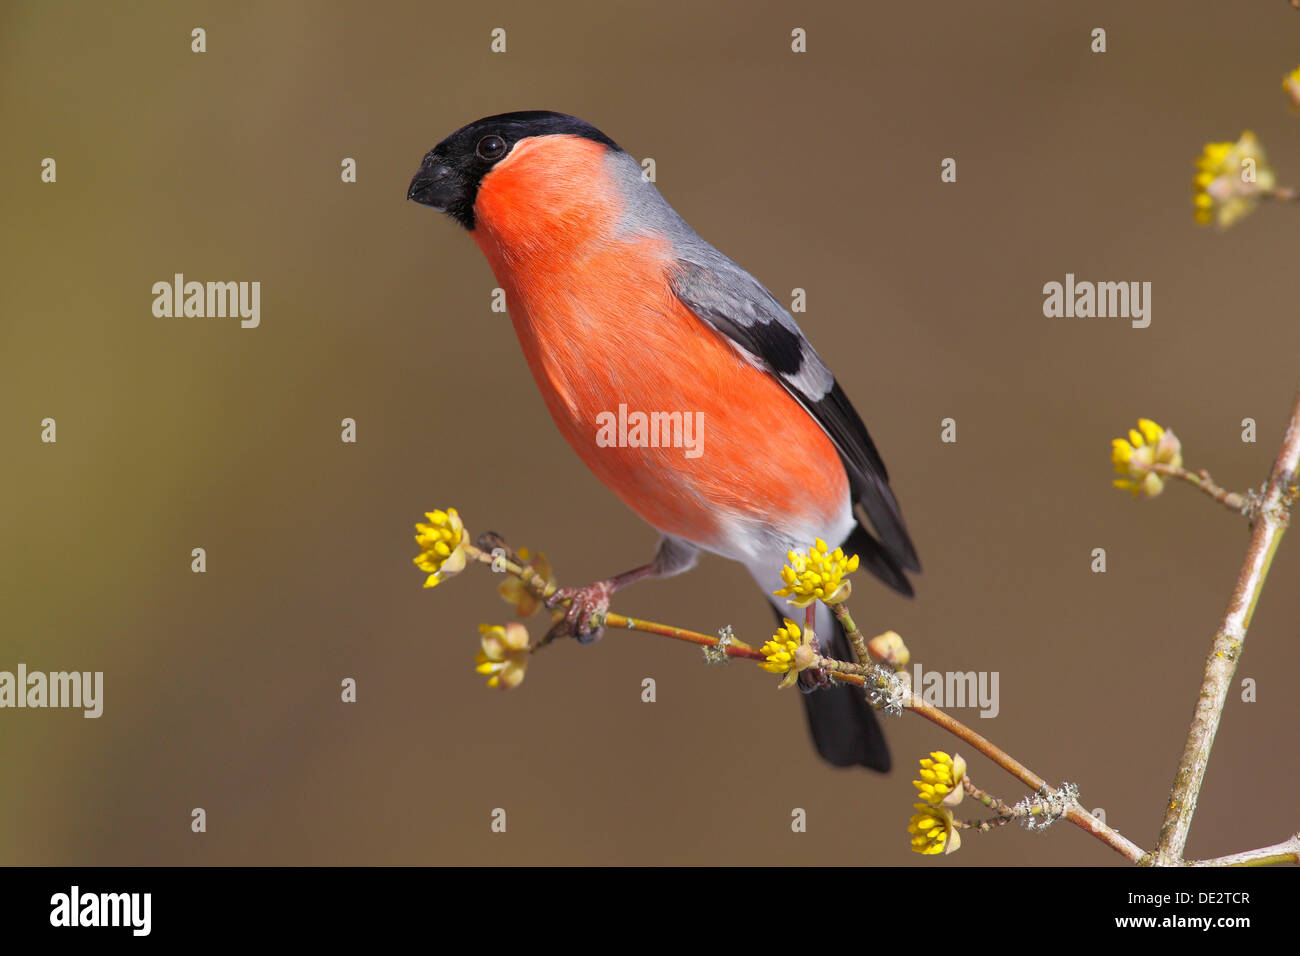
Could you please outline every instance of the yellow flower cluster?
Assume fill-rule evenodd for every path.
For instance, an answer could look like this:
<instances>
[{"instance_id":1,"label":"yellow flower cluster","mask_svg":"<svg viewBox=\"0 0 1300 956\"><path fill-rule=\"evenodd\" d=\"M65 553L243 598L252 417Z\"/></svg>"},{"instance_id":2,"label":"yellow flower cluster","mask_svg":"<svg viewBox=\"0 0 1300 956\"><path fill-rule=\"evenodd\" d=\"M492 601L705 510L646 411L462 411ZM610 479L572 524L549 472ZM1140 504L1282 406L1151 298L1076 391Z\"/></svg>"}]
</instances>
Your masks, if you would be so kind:
<instances>
[{"instance_id":1,"label":"yellow flower cluster","mask_svg":"<svg viewBox=\"0 0 1300 956\"><path fill-rule=\"evenodd\" d=\"M911 835L911 849L915 852L926 855L951 853L960 848L960 835L955 826L955 820L950 810L944 807L937 807L922 803L913 806L919 812L913 815L909 822L908 831Z\"/></svg>"},{"instance_id":2,"label":"yellow flower cluster","mask_svg":"<svg viewBox=\"0 0 1300 956\"><path fill-rule=\"evenodd\" d=\"M1194 217L1199 224L1217 223L1222 228L1228 227L1254 210L1260 196L1270 193L1276 188L1276 176L1258 139L1253 132L1246 130L1236 142L1215 142L1206 144L1196 164L1197 170L1193 185Z\"/></svg>"},{"instance_id":3,"label":"yellow flower cluster","mask_svg":"<svg viewBox=\"0 0 1300 956\"><path fill-rule=\"evenodd\" d=\"M960 837L951 808L959 804L964 794L963 783L966 771L965 760L958 755L951 756L943 752L932 752L929 757L920 759L920 780L913 781L923 802L913 805L918 812L909 820L908 831L911 836L911 850L926 855L951 853L960 848Z\"/></svg>"},{"instance_id":4,"label":"yellow flower cluster","mask_svg":"<svg viewBox=\"0 0 1300 956\"><path fill-rule=\"evenodd\" d=\"M954 757L942 752L932 752L929 758L920 759L919 780L912 781L921 799L928 804L954 806L960 803L964 792L962 785L966 770L966 763L959 755Z\"/></svg>"},{"instance_id":5,"label":"yellow flower cluster","mask_svg":"<svg viewBox=\"0 0 1300 956\"><path fill-rule=\"evenodd\" d=\"M812 663L812 654L809 649L805 649L800 628L795 622L789 619L784 619L784 625L759 649L766 659L758 666L771 673L784 674L785 678L779 686L783 688L790 686L797 680L799 672L807 668Z\"/></svg>"},{"instance_id":6,"label":"yellow flower cluster","mask_svg":"<svg viewBox=\"0 0 1300 956\"><path fill-rule=\"evenodd\" d=\"M1128 438L1112 439L1112 460L1117 474L1124 476L1113 481L1115 487L1132 491L1135 497L1153 497L1162 493L1167 476L1152 470L1152 465L1159 464L1177 468L1182 467L1181 443L1172 431L1166 430L1150 419L1139 419L1138 429L1130 429Z\"/></svg>"},{"instance_id":7,"label":"yellow flower cluster","mask_svg":"<svg viewBox=\"0 0 1300 956\"><path fill-rule=\"evenodd\" d=\"M429 575L424 584L426 588L433 587L463 570L466 564L464 545L468 543L468 536L455 508L450 508L445 511L439 510L425 514L430 523L417 523L415 540L422 553L413 559L415 564Z\"/></svg>"},{"instance_id":8,"label":"yellow flower cluster","mask_svg":"<svg viewBox=\"0 0 1300 956\"><path fill-rule=\"evenodd\" d=\"M482 649L476 657L476 672L488 676L488 686L505 690L514 688L523 681L529 654L529 636L525 626L517 622L511 622L503 627L483 624L479 627Z\"/></svg>"},{"instance_id":9,"label":"yellow flower cluster","mask_svg":"<svg viewBox=\"0 0 1300 956\"><path fill-rule=\"evenodd\" d=\"M849 598L851 587L847 575L857 570L859 563L858 555L847 557L839 546L831 553L825 541L817 537L814 547L805 552L788 551L788 564L780 570L785 587L774 592L776 596L786 596L789 604L805 608L818 599L827 604L839 603Z\"/></svg>"},{"instance_id":10,"label":"yellow flower cluster","mask_svg":"<svg viewBox=\"0 0 1300 956\"><path fill-rule=\"evenodd\" d=\"M514 606L516 615L521 618L528 617L536 613L542 605L542 600L532 593L520 578L508 574L505 581L498 586L498 592L505 601ZM529 552L525 547L518 550L518 556L548 585L556 584L547 558L544 553L538 553L535 559L530 560Z\"/></svg>"},{"instance_id":11,"label":"yellow flower cluster","mask_svg":"<svg viewBox=\"0 0 1300 956\"><path fill-rule=\"evenodd\" d=\"M1283 80L1282 86L1287 95L1290 100L1293 107L1300 109L1300 67L1297 68L1285 76Z\"/></svg>"}]
</instances>

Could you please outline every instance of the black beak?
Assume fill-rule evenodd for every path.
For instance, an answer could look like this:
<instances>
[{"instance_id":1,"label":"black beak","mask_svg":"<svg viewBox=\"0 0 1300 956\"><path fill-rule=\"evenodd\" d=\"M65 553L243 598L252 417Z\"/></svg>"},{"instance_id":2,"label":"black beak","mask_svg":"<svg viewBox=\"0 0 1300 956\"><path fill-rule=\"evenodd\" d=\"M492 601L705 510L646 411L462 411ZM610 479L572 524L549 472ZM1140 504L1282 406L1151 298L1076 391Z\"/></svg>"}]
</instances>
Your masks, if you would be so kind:
<instances>
[{"instance_id":1,"label":"black beak","mask_svg":"<svg viewBox=\"0 0 1300 956\"><path fill-rule=\"evenodd\" d=\"M443 211L462 194L462 188L453 169L434 160L426 160L412 179L408 190L407 199Z\"/></svg>"}]
</instances>

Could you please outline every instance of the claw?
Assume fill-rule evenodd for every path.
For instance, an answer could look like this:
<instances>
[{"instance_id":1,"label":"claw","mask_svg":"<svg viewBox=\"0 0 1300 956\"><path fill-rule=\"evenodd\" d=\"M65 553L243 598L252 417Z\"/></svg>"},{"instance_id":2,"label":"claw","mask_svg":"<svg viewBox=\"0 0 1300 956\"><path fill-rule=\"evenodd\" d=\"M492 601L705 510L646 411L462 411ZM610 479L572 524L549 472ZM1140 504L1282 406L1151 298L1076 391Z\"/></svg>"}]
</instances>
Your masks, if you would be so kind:
<instances>
[{"instance_id":1,"label":"claw","mask_svg":"<svg viewBox=\"0 0 1300 956\"><path fill-rule=\"evenodd\" d=\"M546 606L553 609L561 605L565 600L569 601L564 618L557 622L553 630L557 636L571 636L583 644L593 643L603 635L604 629L603 624L614 589L611 581L605 579L581 588L560 588L546 600Z\"/></svg>"},{"instance_id":2,"label":"claw","mask_svg":"<svg viewBox=\"0 0 1300 956\"><path fill-rule=\"evenodd\" d=\"M810 668L800 673L798 683L800 690L805 694L826 688L834 683L827 672L820 668ZM820 638L814 635L812 643L812 650L820 656L823 652Z\"/></svg>"}]
</instances>

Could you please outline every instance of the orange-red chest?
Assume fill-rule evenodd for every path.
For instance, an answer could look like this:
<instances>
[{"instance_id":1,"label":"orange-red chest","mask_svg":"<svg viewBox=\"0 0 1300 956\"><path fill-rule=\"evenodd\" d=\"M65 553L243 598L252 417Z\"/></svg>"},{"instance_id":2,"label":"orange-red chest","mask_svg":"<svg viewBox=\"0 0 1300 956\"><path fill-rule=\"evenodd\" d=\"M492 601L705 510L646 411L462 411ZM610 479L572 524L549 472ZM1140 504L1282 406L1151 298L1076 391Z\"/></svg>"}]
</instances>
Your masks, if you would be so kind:
<instances>
[{"instance_id":1,"label":"orange-red chest","mask_svg":"<svg viewBox=\"0 0 1300 956\"><path fill-rule=\"evenodd\" d=\"M829 527L841 516L848 500L847 479L838 455L825 433L775 379L748 363L726 339L688 310L670 289L671 250L666 240L633 235L616 238L622 205L612 190L585 195L583 203L564 205L562 217L551 216L555 203L537 205L539 189L531 176L501 176L509 166L492 173L475 208L479 226L473 234L506 294L507 307L534 378L561 433L596 476L653 526L718 552L742 558L740 538L760 528ZM624 413L692 416L694 447L640 445L633 429L626 444L609 444L610 432L601 426ZM581 147L570 156L569 168L551 171L562 178L596 175L600 154Z\"/></svg>"}]
</instances>

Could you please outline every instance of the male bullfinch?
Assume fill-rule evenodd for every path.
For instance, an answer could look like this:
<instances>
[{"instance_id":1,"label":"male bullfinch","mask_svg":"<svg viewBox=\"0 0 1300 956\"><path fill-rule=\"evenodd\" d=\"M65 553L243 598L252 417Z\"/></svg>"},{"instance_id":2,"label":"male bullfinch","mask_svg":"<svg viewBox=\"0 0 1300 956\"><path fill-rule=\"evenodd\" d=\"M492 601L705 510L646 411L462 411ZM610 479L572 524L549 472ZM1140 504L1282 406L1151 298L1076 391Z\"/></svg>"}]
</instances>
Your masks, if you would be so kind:
<instances>
[{"instance_id":1,"label":"male bullfinch","mask_svg":"<svg viewBox=\"0 0 1300 956\"><path fill-rule=\"evenodd\" d=\"M652 563L587 587L561 591L573 600L566 619L569 632L585 643L600 635L591 618L607 609L612 593L635 580L684 572L703 550L745 563L780 615L791 609L775 595L788 549L805 550L817 537L859 555L861 565L898 593L913 593L905 572L921 569L880 456L855 409L792 317L759 282L704 240L672 209L634 159L605 134L574 117L545 110L493 115L463 127L428 152L409 185L408 198L448 214L470 232L497 277L528 364L557 427L592 473L663 535ZM814 741L822 757L834 765L889 769L885 740L860 689L840 685L804 691ZM845 635L826 606L818 605L815 630L839 659L851 659ZM700 428L687 447L678 421ZM647 435L645 419L661 427Z\"/></svg>"}]
</instances>

